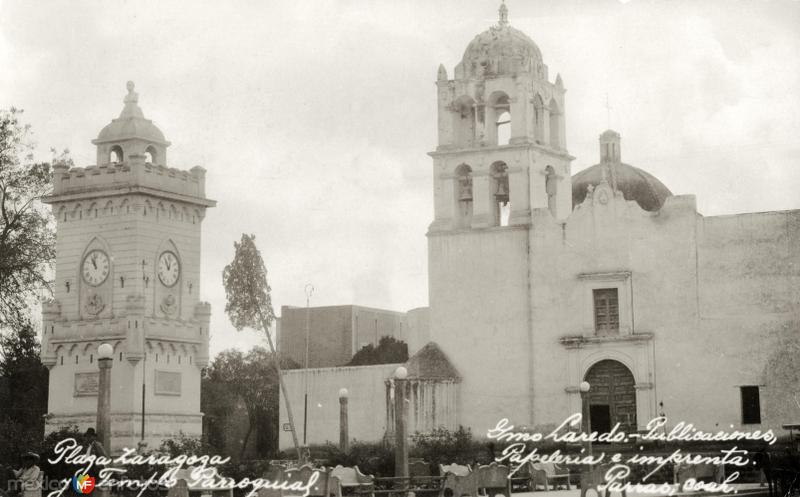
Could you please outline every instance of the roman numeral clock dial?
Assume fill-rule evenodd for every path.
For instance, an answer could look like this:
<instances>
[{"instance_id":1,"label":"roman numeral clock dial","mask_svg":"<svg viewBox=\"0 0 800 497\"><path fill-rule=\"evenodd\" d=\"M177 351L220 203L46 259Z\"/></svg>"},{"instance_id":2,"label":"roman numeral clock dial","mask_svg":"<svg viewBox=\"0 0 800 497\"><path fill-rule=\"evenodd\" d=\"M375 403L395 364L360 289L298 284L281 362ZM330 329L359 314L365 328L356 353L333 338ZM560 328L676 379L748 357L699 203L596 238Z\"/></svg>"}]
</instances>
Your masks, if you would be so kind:
<instances>
[{"instance_id":1,"label":"roman numeral clock dial","mask_svg":"<svg viewBox=\"0 0 800 497\"><path fill-rule=\"evenodd\" d=\"M82 269L82 275L85 282L91 286L98 286L104 282L108 276L110 267L108 255L100 250L93 250L88 253L84 259Z\"/></svg>"},{"instance_id":2,"label":"roman numeral clock dial","mask_svg":"<svg viewBox=\"0 0 800 497\"><path fill-rule=\"evenodd\" d=\"M161 254L158 261L158 268L157 272L159 279L163 285L170 287L174 286L177 282L180 276L180 265L176 256L174 253L167 251Z\"/></svg>"}]
</instances>

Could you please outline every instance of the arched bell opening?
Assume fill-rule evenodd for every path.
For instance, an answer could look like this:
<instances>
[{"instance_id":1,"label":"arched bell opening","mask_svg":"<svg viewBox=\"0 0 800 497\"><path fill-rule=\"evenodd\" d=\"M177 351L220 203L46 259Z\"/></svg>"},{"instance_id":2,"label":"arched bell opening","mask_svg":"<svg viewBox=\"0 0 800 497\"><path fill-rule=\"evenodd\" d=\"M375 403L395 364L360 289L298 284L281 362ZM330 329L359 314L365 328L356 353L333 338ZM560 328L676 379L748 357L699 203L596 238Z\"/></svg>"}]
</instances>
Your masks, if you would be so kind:
<instances>
[{"instance_id":1,"label":"arched bell opening","mask_svg":"<svg viewBox=\"0 0 800 497\"><path fill-rule=\"evenodd\" d=\"M157 158L157 150L152 145L147 147L144 154L145 156L145 162L149 164L156 164Z\"/></svg>"},{"instance_id":2,"label":"arched bell opening","mask_svg":"<svg viewBox=\"0 0 800 497\"><path fill-rule=\"evenodd\" d=\"M466 164L461 164L455 169L454 196L457 202L456 222L457 227L466 228L471 227L471 222L473 210L473 194L472 171L471 167Z\"/></svg>"},{"instance_id":3,"label":"arched bell opening","mask_svg":"<svg viewBox=\"0 0 800 497\"><path fill-rule=\"evenodd\" d=\"M109 163L113 164L117 164L122 162L124 158L122 149L119 145L115 145L110 148L109 153Z\"/></svg>"},{"instance_id":4,"label":"arched bell opening","mask_svg":"<svg viewBox=\"0 0 800 497\"><path fill-rule=\"evenodd\" d=\"M491 183L491 193L493 218L495 226L508 226L509 222L511 209L509 183L508 166L502 161L493 163L490 169Z\"/></svg>"},{"instance_id":5,"label":"arched bell opening","mask_svg":"<svg viewBox=\"0 0 800 497\"><path fill-rule=\"evenodd\" d=\"M487 109L487 122L493 124L493 129L490 128L489 142L498 145L508 145L511 137L511 115L510 100L507 94L501 91L493 93L489 98Z\"/></svg>"}]
</instances>

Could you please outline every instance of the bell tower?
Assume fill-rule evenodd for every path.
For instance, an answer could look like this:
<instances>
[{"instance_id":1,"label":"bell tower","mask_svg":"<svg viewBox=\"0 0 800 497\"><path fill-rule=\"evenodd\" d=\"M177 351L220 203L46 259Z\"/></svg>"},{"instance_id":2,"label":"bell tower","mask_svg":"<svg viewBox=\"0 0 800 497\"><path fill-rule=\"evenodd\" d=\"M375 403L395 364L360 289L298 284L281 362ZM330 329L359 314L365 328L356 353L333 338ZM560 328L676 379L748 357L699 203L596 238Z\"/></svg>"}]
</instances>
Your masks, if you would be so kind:
<instances>
[{"instance_id":1,"label":"bell tower","mask_svg":"<svg viewBox=\"0 0 800 497\"><path fill-rule=\"evenodd\" d=\"M123 447L135 447L142 438L156 448L161 439L183 433L199 436L202 432L200 405L200 370L207 365L210 306L199 300L201 226L207 208L216 204L205 197L205 170L199 166L186 171L168 167L166 150L170 144L155 124L144 117L132 82L128 82L124 107L119 117L103 128L93 143L97 146L97 165L85 167L54 166L52 193L44 200L51 205L57 222L56 268L54 300L43 307L42 361L50 368L48 431L64 425L78 425L82 430L95 424L98 387L97 347L104 342L114 347L111 381L111 450L117 452Z\"/></svg>"},{"instance_id":2,"label":"bell tower","mask_svg":"<svg viewBox=\"0 0 800 497\"><path fill-rule=\"evenodd\" d=\"M430 325L432 339L454 360L454 367L464 375L460 396L463 407L458 422L469 426L498 415L496 405L504 405L503 418L527 420L532 410L522 399L530 398L533 328L531 294L535 276L531 273L530 239L538 234L536 223L560 223L570 214L572 206L570 157L565 138L565 88L560 75L551 80L539 47L523 32L511 26L506 5L500 5L498 23L475 37L468 45L450 80L444 64L439 66L437 79L438 145L433 153L434 218L428 229ZM493 372L513 364L514 372L499 392ZM490 406L484 401L486 392L496 392L499 401Z\"/></svg>"},{"instance_id":3,"label":"bell tower","mask_svg":"<svg viewBox=\"0 0 800 497\"><path fill-rule=\"evenodd\" d=\"M454 80L449 79L445 67L440 65L437 78L438 104L438 146L434 152L435 218L430 232L529 224L531 209L548 207L556 219L564 219L571 211L569 180L571 156L567 153L565 137L565 89L560 74L551 82L539 48L526 34L510 26L507 6L501 4L498 24L476 36L468 46L461 61L455 68Z\"/></svg>"}]
</instances>

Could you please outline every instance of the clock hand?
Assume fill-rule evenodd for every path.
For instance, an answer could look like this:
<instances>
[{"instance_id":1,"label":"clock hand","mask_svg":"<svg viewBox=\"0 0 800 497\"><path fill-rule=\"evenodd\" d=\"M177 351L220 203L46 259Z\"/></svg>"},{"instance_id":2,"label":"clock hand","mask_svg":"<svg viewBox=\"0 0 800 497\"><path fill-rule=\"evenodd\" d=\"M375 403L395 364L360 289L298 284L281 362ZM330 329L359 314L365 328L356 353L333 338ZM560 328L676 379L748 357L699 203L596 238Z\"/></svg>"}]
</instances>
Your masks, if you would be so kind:
<instances>
[{"instance_id":1,"label":"clock hand","mask_svg":"<svg viewBox=\"0 0 800 497\"><path fill-rule=\"evenodd\" d=\"M94 255L93 255L91 260L94 268L96 271L97 267L96 258L98 256Z\"/></svg>"}]
</instances>

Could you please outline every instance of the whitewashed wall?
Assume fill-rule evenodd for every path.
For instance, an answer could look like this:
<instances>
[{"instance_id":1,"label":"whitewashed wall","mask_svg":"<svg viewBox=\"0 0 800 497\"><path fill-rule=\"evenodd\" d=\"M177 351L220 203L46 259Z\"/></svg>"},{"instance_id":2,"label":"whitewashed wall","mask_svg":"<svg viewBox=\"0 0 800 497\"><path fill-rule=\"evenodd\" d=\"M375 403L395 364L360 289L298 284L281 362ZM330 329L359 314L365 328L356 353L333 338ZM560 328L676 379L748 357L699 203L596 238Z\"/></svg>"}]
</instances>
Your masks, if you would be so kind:
<instances>
[{"instance_id":1,"label":"whitewashed wall","mask_svg":"<svg viewBox=\"0 0 800 497\"><path fill-rule=\"evenodd\" d=\"M385 364L385 365L292 370L284 372L284 381L288 392L295 419L299 442L303 443L304 383L307 377L308 387L308 421L307 444L339 443L339 404L338 393L341 388L347 388L349 392L349 440L368 441L377 441L383 438L386 428L385 381L400 364ZM291 432L283 430L288 420L285 403L282 392L280 400L280 427L279 446L283 450L292 448Z\"/></svg>"}]
</instances>

